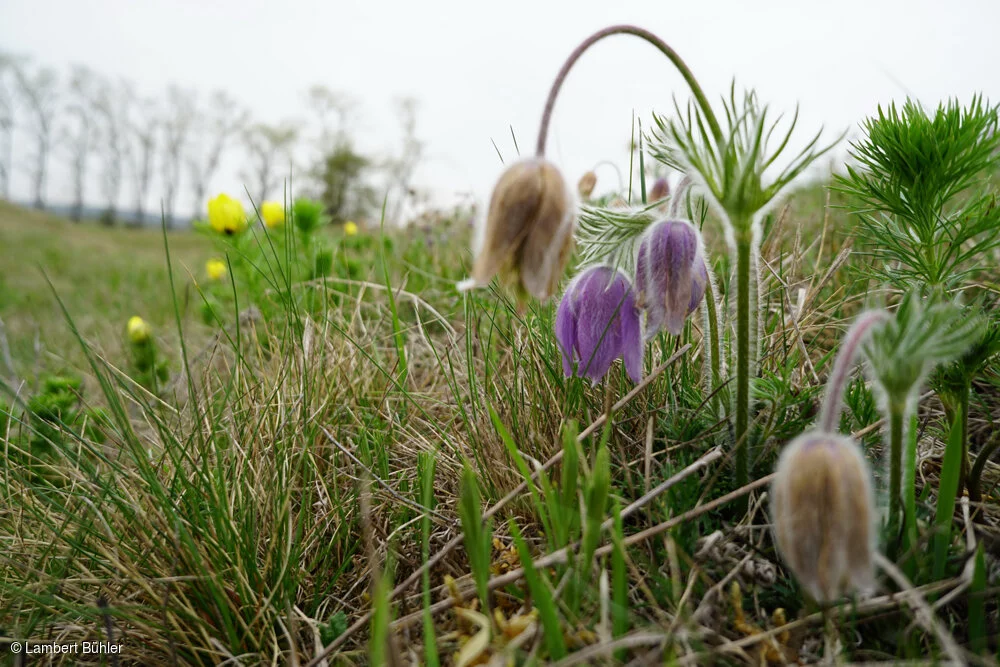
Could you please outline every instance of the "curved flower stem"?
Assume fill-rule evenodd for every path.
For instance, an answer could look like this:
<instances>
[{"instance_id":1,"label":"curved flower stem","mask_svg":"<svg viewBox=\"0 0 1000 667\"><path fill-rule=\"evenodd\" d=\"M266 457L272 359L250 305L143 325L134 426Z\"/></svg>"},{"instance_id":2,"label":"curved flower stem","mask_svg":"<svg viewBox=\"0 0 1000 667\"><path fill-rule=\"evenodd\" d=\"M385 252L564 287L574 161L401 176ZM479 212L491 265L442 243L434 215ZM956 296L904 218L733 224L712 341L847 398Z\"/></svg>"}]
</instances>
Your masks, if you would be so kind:
<instances>
[{"instance_id":1,"label":"curved flower stem","mask_svg":"<svg viewBox=\"0 0 1000 667\"><path fill-rule=\"evenodd\" d=\"M969 497L972 502L982 502L982 490L981 479L986 465L990 458L996 451L1000 450L1000 431L994 433L992 438L980 452L975 461L972 467L967 481L969 492Z\"/></svg>"},{"instance_id":2,"label":"curved flower stem","mask_svg":"<svg viewBox=\"0 0 1000 667\"><path fill-rule=\"evenodd\" d=\"M716 142L720 144L724 141L722 132L717 120L700 86L687 66L680 57L666 42L647 30L632 25L616 25L602 29L584 40L569 56L558 73L551 87L544 109L539 130L536 148L537 157L544 157L548 129L556 98L567 75L581 55L591 46L605 37L617 34L630 34L641 38L653 45L671 61L681 74L689 86L698 104L702 109Z\"/></svg>"},{"instance_id":3,"label":"curved flower stem","mask_svg":"<svg viewBox=\"0 0 1000 667\"><path fill-rule=\"evenodd\" d=\"M828 433L835 433L838 427L846 385L857 354L872 327L888 319L888 314L884 311L869 311L858 317L842 343L827 384L819 421L820 429Z\"/></svg>"},{"instance_id":4,"label":"curved flower stem","mask_svg":"<svg viewBox=\"0 0 1000 667\"><path fill-rule=\"evenodd\" d=\"M684 203L684 199L687 195L692 182L691 176L685 174L680 181L675 192L671 197L669 212L669 219L677 219L681 214L681 207Z\"/></svg>"}]
</instances>

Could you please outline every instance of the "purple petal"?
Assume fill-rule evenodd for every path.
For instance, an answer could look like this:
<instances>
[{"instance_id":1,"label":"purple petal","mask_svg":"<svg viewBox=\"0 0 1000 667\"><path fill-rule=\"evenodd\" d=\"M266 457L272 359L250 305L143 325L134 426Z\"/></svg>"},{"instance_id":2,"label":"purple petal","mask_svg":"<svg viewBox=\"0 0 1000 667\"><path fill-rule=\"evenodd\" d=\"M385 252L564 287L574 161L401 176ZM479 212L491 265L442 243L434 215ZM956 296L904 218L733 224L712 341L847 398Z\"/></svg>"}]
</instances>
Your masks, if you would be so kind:
<instances>
[{"instance_id":1,"label":"purple petal","mask_svg":"<svg viewBox=\"0 0 1000 667\"><path fill-rule=\"evenodd\" d=\"M698 235L693 226L684 221L661 221L652 227L647 238L649 245L648 267L649 277L646 290L648 322L664 328L673 335L680 335L687 315L693 288L692 270L698 251ZM661 307L663 312L658 312Z\"/></svg>"},{"instance_id":2,"label":"purple petal","mask_svg":"<svg viewBox=\"0 0 1000 667\"><path fill-rule=\"evenodd\" d=\"M636 384L641 380L643 367L643 345L639 314L638 310L635 306L635 297L630 291L626 296L621 309L621 335L623 363L629 376Z\"/></svg>"},{"instance_id":3,"label":"purple petal","mask_svg":"<svg viewBox=\"0 0 1000 667\"><path fill-rule=\"evenodd\" d=\"M561 353L564 373L567 378L573 375L573 356L576 345L576 324L572 306L572 284L564 295L557 309L555 328L556 339Z\"/></svg>"},{"instance_id":4,"label":"purple petal","mask_svg":"<svg viewBox=\"0 0 1000 667\"><path fill-rule=\"evenodd\" d=\"M665 310L662 298L657 296L657 290L653 288L653 283L651 279L649 257L652 237L648 232L640 242L637 258L636 279L636 289L640 307L645 313L644 339L648 340L652 338L662 329L665 318Z\"/></svg>"},{"instance_id":5,"label":"purple petal","mask_svg":"<svg viewBox=\"0 0 1000 667\"><path fill-rule=\"evenodd\" d=\"M605 267L596 267L587 271L581 278L575 295L578 303L577 335L579 362L578 374L596 382L608 372L614 359L620 356L620 325L615 315L624 296L621 281L615 280L611 270Z\"/></svg>"},{"instance_id":6,"label":"purple petal","mask_svg":"<svg viewBox=\"0 0 1000 667\"><path fill-rule=\"evenodd\" d=\"M707 267L702 257L700 257L696 259L695 268L693 272L691 299L689 303L687 314L689 315L694 312L705 296L708 280L708 274Z\"/></svg>"},{"instance_id":7,"label":"purple petal","mask_svg":"<svg viewBox=\"0 0 1000 667\"><path fill-rule=\"evenodd\" d=\"M640 307L644 307L645 292L646 292L648 280L648 256L649 252L648 235L642 238L639 244L638 248L636 261L635 288L638 298Z\"/></svg>"},{"instance_id":8,"label":"purple petal","mask_svg":"<svg viewBox=\"0 0 1000 667\"><path fill-rule=\"evenodd\" d=\"M642 377L642 351L641 329L635 294L628 279L618 270L607 267L593 267L585 271L570 283L557 311L555 330L562 354L564 372L569 376L573 370L573 360L577 361L575 375L591 379L595 383L607 374L616 358L622 357L629 376L637 383Z\"/></svg>"}]
</instances>

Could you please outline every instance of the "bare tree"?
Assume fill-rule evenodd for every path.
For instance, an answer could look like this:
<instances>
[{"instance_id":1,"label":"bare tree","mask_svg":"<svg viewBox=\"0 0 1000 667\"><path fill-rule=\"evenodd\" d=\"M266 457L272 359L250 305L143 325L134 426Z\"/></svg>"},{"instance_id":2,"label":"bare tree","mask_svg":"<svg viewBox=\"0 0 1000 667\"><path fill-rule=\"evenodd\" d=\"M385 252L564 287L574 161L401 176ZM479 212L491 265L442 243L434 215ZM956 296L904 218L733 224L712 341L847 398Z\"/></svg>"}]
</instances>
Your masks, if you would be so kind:
<instances>
[{"instance_id":1,"label":"bare tree","mask_svg":"<svg viewBox=\"0 0 1000 667\"><path fill-rule=\"evenodd\" d=\"M128 135L129 110L133 97L130 86L124 82L117 85L104 80L96 93L94 106L100 121L100 148L102 156L102 191L106 203L101 218L106 224L111 225L116 221L118 203L120 198L123 170L129 149Z\"/></svg>"},{"instance_id":2,"label":"bare tree","mask_svg":"<svg viewBox=\"0 0 1000 667\"><path fill-rule=\"evenodd\" d=\"M312 85L305 94L306 106L311 114L310 124L315 126L315 132L309 141L319 152L319 157L325 156L345 142L351 116L357 104L347 95L333 91L323 85Z\"/></svg>"},{"instance_id":3,"label":"bare tree","mask_svg":"<svg viewBox=\"0 0 1000 667\"><path fill-rule=\"evenodd\" d=\"M296 123L285 121L277 125L255 124L244 133L244 142L250 157L249 171L242 174L246 180L255 182L256 188L257 204L267 199L268 195L280 184L284 166L290 165L294 145L299 135L299 129Z\"/></svg>"},{"instance_id":4,"label":"bare tree","mask_svg":"<svg viewBox=\"0 0 1000 667\"><path fill-rule=\"evenodd\" d=\"M9 199L10 193L10 181L13 164L13 144L15 109L15 88L16 84L15 59L10 55L0 52L0 198Z\"/></svg>"},{"instance_id":5,"label":"bare tree","mask_svg":"<svg viewBox=\"0 0 1000 667\"><path fill-rule=\"evenodd\" d=\"M41 209L44 205L48 162L52 139L54 122L58 107L58 79L56 74L51 68L39 67L30 74L25 66L15 65L15 72L20 94L26 105L30 120L30 131L34 134L35 144L34 164L32 178L35 207Z\"/></svg>"},{"instance_id":6,"label":"bare tree","mask_svg":"<svg viewBox=\"0 0 1000 667\"><path fill-rule=\"evenodd\" d=\"M135 225L142 225L145 218L145 206L152 174L153 160L156 148L157 136L160 130L161 123L156 100L151 98L140 100L133 98L130 108L130 117L128 121L128 130L131 137L132 145L126 153L133 178L136 214Z\"/></svg>"},{"instance_id":7,"label":"bare tree","mask_svg":"<svg viewBox=\"0 0 1000 667\"><path fill-rule=\"evenodd\" d=\"M309 153L307 157L308 163L311 167L307 174L320 192L327 188L324 181L327 160L342 147L349 144L348 127L357 103L348 96L317 84L308 88L304 95L304 105L308 113L305 131Z\"/></svg>"},{"instance_id":8,"label":"bare tree","mask_svg":"<svg viewBox=\"0 0 1000 667\"><path fill-rule=\"evenodd\" d=\"M163 122L164 140L164 148L162 164L162 174L164 191L163 203L167 226L171 228L174 224L174 210L181 174L181 167L184 161L190 132L196 116L195 99L193 92L174 86L170 86L167 93L166 106Z\"/></svg>"},{"instance_id":9,"label":"bare tree","mask_svg":"<svg viewBox=\"0 0 1000 667\"><path fill-rule=\"evenodd\" d=\"M200 148L189 152L187 163L193 187L195 208L199 211L205 203L208 188L220 165L222 155L232 139L248 125L249 113L224 91L219 90L212 95L208 103L208 112L200 113L194 127L199 139L194 143Z\"/></svg>"},{"instance_id":10,"label":"bare tree","mask_svg":"<svg viewBox=\"0 0 1000 667\"><path fill-rule=\"evenodd\" d=\"M418 103L414 98L406 97L396 101L396 110L401 126L403 134L402 148L398 156L389 160L386 166L389 182L389 189L398 192L393 207L392 219L398 224L403 224L399 218L403 205L407 199L411 199L411 184L413 175L423 155L423 143L416 137L416 122Z\"/></svg>"},{"instance_id":11,"label":"bare tree","mask_svg":"<svg viewBox=\"0 0 1000 667\"><path fill-rule=\"evenodd\" d=\"M95 88L97 82L95 74L87 67L77 66L72 69L68 90L68 99L66 110L70 121L61 131L62 144L68 153L73 191L73 201L70 212L70 220L81 221L84 204L89 162L95 145L95 125L93 121L93 108Z\"/></svg>"}]
</instances>

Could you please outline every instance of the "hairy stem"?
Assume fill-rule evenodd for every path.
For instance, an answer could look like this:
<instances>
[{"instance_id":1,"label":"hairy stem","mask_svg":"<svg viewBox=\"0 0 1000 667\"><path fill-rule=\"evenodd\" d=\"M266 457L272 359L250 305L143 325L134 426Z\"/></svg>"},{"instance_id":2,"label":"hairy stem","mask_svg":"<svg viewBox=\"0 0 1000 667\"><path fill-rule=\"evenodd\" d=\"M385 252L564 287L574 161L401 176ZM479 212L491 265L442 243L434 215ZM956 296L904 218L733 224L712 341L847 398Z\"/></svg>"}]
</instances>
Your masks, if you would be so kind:
<instances>
[{"instance_id":1,"label":"hairy stem","mask_svg":"<svg viewBox=\"0 0 1000 667\"><path fill-rule=\"evenodd\" d=\"M721 417L724 403L722 399L723 392L722 388L721 355L722 346L721 339L721 330L718 315L718 304L716 300L714 280L710 277L706 285L706 293L704 301L707 318L707 330L710 360L709 392L713 394L712 405L716 417Z\"/></svg>"},{"instance_id":2,"label":"hairy stem","mask_svg":"<svg viewBox=\"0 0 1000 667\"><path fill-rule=\"evenodd\" d=\"M886 320L888 316L885 311L869 311L859 316L843 341L827 384L819 422L821 430L834 434L839 424L845 389L858 352L872 327Z\"/></svg>"},{"instance_id":3,"label":"hairy stem","mask_svg":"<svg viewBox=\"0 0 1000 667\"><path fill-rule=\"evenodd\" d=\"M553 81L544 109L538 135L536 153L538 157L544 157L547 135L552 113L557 96L566 77L578 59L590 46L606 37L617 34L627 34L636 36L650 43L668 58L678 70L685 80L705 116L716 142L721 145L723 141L722 131L714 114L700 86L690 70L677 53L664 41L652 33L639 27L628 25L616 25L602 29L584 40L569 56Z\"/></svg>"},{"instance_id":4,"label":"hairy stem","mask_svg":"<svg viewBox=\"0 0 1000 667\"><path fill-rule=\"evenodd\" d=\"M749 482L749 450L748 433L750 406L750 369L751 321L750 304L751 258L752 242L747 234L737 239L737 272L736 335L737 339L736 360L736 419L735 440L736 486L741 487Z\"/></svg>"},{"instance_id":5,"label":"hairy stem","mask_svg":"<svg viewBox=\"0 0 1000 667\"><path fill-rule=\"evenodd\" d=\"M907 410L904 414L903 420L904 430L904 447L902 477L904 527L905 549L909 556L902 564L904 571L916 576L918 564L915 556L915 549L917 548L918 536L916 517L916 474L917 456L916 445L917 419L914 410Z\"/></svg>"},{"instance_id":6,"label":"hairy stem","mask_svg":"<svg viewBox=\"0 0 1000 667\"><path fill-rule=\"evenodd\" d=\"M890 431L889 435L890 457L889 501L888 516L888 547L894 559L900 522L902 491L903 445L904 436L905 406L894 403L890 407L889 421Z\"/></svg>"}]
</instances>

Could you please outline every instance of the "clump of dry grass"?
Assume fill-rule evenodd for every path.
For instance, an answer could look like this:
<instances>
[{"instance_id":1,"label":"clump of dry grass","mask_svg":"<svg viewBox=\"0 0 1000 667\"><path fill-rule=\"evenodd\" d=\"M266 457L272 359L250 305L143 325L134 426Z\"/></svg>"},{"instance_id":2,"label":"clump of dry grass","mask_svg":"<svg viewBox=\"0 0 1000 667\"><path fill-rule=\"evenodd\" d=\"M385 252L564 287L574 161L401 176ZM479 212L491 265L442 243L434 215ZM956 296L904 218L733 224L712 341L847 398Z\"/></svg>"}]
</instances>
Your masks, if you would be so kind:
<instances>
[{"instance_id":1,"label":"clump of dry grass","mask_svg":"<svg viewBox=\"0 0 1000 667\"><path fill-rule=\"evenodd\" d=\"M702 384L701 334L694 324L678 340L658 340L650 346L646 380L633 388L618 368L596 387L563 377L551 331L552 307L535 306L522 316L501 294L460 297L438 283L421 283L407 265L390 257L391 290L375 273L334 296L321 281L300 289L281 318L250 317L180 354L169 393L151 397L113 366L114 352L86 353L89 381L110 416L100 439L65 427L53 455L43 457L23 444L31 419L17 417L0 437L5 447L1 623L9 637L58 637L73 641L103 639L108 616L129 664L332 664L365 661L371 637L396 636L399 660L425 661L425 617L445 663L471 644L481 660L546 655L537 591L529 591L509 524L516 521L550 590L569 653L566 664L672 656L682 665L718 660L752 663L819 658L830 617L863 639L851 655L860 660L939 651L934 632L902 633L913 613L893 590L867 601L817 611L805 603L775 557L764 508L769 469L780 447L812 421L834 346L870 288L851 267L866 260L849 251L849 220L810 190L776 215L762 261L763 330L754 481L740 490L731 486L725 425L713 416ZM553 551L535 500L490 414L490 407L534 473L543 468L558 478L564 429L571 419L581 425L584 466L590 466L602 436L609 452L612 503L622 508L620 523L605 513L594 562L578 567L574 548ZM460 481L466 463L475 470L494 529L490 586L503 621L487 619L486 642L473 619L480 611L458 520ZM948 578L915 586L961 645L971 579L967 535L996 553L996 492L963 527ZM878 415L862 377L850 386L843 427L863 437L877 456ZM932 496L941 443L937 404L928 401L920 412L922 464L918 482ZM1000 394L992 375L979 389L972 430L985 435L1000 416ZM435 457L434 508L424 508L420 490L420 455ZM575 578L585 585L578 605L567 602ZM374 573L391 574L394 587L373 587ZM729 501L749 496L749 513L738 514ZM426 517L429 561L423 558L422 524ZM447 247L425 262L447 265ZM420 593L426 568L430 605ZM996 628L996 605L990 605L987 623ZM371 613L381 605L393 620ZM400 238L399 257L411 252Z\"/></svg>"}]
</instances>

